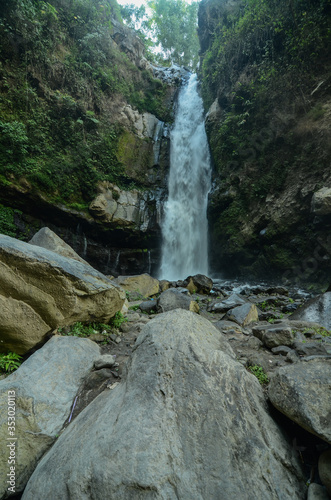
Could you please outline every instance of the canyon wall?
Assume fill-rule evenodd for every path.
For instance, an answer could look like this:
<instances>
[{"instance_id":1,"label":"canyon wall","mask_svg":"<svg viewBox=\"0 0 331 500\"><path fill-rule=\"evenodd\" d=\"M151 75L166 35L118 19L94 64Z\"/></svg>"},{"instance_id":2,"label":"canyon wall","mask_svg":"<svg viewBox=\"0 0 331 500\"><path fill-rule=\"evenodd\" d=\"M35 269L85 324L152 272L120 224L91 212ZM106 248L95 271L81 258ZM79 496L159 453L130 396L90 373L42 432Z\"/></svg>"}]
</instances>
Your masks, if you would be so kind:
<instances>
[{"instance_id":1,"label":"canyon wall","mask_svg":"<svg viewBox=\"0 0 331 500\"><path fill-rule=\"evenodd\" d=\"M330 255L331 251L330 231L331 221L330 190L331 186L330 149L331 100L329 43L330 5L324 1L281 1L276 4L268 1L246 2L239 0L202 0L199 11L199 34L201 47L200 76L204 101L207 112L206 123L214 165L214 182L209 204L210 242L212 267L215 271L259 277L279 277L300 282L317 281L327 284L331 277Z\"/></svg>"},{"instance_id":2,"label":"canyon wall","mask_svg":"<svg viewBox=\"0 0 331 500\"><path fill-rule=\"evenodd\" d=\"M38 4L32 0L15 1L1 4L0 45L1 49L0 64L0 232L28 241L40 227L49 226L101 271L113 274L127 274L157 270L158 264L162 202L166 194L169 153L168 127L173 118L172 109L183 71L180 67L162 68L153 66L147 58L144 43L137 33L123 25L117 1L95 2L65 2L58 0Z\"/></svg>"}]
</instances>

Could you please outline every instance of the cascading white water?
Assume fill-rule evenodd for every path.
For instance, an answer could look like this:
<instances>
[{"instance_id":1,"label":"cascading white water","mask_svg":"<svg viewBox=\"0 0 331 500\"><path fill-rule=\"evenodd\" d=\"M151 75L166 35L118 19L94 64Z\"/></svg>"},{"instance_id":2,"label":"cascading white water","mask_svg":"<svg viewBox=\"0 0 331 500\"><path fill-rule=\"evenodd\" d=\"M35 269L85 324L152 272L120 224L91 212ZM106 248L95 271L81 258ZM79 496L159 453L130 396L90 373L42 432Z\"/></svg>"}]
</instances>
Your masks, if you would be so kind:
<instances>
[{"instance_id":1,"label":"cascading white water","mask_svg":"<svg viewBox=\"0 0 331 500\"><path fill-rule=\"evenodd\" d=\"M196 75L192 74L187 85L181 89L178 104L174 127L171 133L171 150L170 155L169 192L168 200L165 205L164 219L162 225L162 234L163 238L160 277L164 279L173 280L184 279L190 275L199 274L208 274L208 239L207 208L208 194L211 184L211 171L209 150L204 125L204 116L203 105L197 89L198 84Z\"/></svg>"}]
</instances>

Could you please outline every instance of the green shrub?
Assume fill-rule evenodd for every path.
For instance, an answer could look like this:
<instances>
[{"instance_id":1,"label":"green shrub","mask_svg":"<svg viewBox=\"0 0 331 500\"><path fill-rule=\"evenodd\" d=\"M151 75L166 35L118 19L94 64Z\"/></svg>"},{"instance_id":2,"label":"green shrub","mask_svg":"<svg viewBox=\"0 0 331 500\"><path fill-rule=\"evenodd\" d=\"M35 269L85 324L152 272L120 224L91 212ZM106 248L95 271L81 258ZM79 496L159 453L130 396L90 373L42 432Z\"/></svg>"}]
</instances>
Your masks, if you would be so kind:
<instances>
[{"instance_id":1,"label":"green shrub","mask_svg":"<svg viewBox=\"0 0 331 500\"><path fill-rule=\"evenodd\" d=\"M127 321L127 317L126 319L121 312L117 312L114 317L110 320L109 324L99 323L98 322L88 323L77 322L68 328L59 328L58 331L61 335L66 336L74 336L84 338L88 337L96 333L106 335L111 332L115 329L119 328L122 323Z\"/></svg>"},{"instance_id":2,"label":"green shrub","mask_svg":"<svg viewBox=\"0 0 331 500\"><path fill-rule=\"evenodd\" d=\"M127 322L127 318L119 311L115 313L114 317L110 319L109 324L115 328L119 328L124 322Z\"/></svg>"},{"instance_id":3,"label":"green shrub","mask_svg":"<svg viewBox=\"0 0 331 500\"><path fill-rule=\"evenodd\" d=\"M253 375L257 376L256 377L259 381L261 385L265 385L269 383L269 380L267 374L265 373L263 368L259 365L255 365L248 367L248 371L250 371Z\"/></svg>"},{"instance_id":4,"label":"green shrub","mask_svg":"<svg viewBox=\"0 0 331 500\"><path fill-rule=\"evenodd\" d=\"M18 369L22 362L20 361L22 357L16 353L10 352L6 355L4 354L0 354L0 369L1 371L6 373L10 373Z\"/></svg>"},{"instance_id":5,"label":"green shrub","mask_svg":"<svg viewBox=\"0 0 331 500\"><path fill-rule=\"evenodd\" d=\"M22 213L17 210L14 210L8 207L4 207L3 205L0 205L0 233L8 236L15 237L16 237L17 233L17 228L15 224L14 217L15 212L18 213Z\"/></svg>"}]
</instances>

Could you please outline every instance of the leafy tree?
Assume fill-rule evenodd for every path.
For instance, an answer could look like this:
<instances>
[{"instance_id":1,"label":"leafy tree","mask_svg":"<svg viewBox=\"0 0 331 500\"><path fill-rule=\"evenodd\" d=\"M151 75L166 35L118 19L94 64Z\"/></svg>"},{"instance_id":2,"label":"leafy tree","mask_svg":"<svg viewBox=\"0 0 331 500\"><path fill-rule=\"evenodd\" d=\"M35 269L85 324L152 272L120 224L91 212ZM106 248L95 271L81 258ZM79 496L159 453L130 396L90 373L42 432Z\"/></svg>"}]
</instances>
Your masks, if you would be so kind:
<instances>
[{"instance_id":1,"label":"leafy tree","mask_svg":"<svg viewBox=\"0 0 331 500\"><path fill-rule=\"evenodd\" d=\"M137 7L133 4L128 4L130 5L126 5L120 6L121 14L122 18L127 22L128 26L134 29L137 29L137 24L139 25L144 22L146 15L147 17L146 9L144 5Z\"/></svg>"},{"instance_id":2,"label":"leafy tree","mask_svg":"<svg viewBox=\"0 0 331 500\"><path fill-rule=\"evenodd\" d=\"M149 22L149 26L161 48L162 51L167 58L177 64L193 68L197 65L198 59L199 43L197 33L197 18L198 2L193 2L189 4L184 0L148 0L147 3L152 12Z\"/></svg>"}]
</instances>

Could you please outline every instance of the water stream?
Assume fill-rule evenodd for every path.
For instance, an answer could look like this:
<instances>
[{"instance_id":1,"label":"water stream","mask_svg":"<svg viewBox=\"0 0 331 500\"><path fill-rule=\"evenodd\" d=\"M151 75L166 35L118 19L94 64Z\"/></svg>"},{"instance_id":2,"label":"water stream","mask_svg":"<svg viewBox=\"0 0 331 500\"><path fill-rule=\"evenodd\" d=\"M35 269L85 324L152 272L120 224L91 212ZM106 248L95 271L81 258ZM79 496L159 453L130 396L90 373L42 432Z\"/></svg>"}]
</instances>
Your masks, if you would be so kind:
<instances>
[{"instance_id":1,"label":"water stream","mask_svg":"<svg viewBox=\"0 0 331 500\"><path fill-rule=\"evenodd\" d=\"M198 86L197 77L194 73L190 78L188 84L183 87L180 92L175 122L170 136L171 142L169 183L168 187L169 193L168 199L165 205L164 218L162 225L162 234L163 238L160 277L161 279L176 280L199 273L208 275L208 237L207 204L211 181L211 171L209 150L204 125L204 113L202 101L198 93Z\"/></svg>"}]
</instances>

